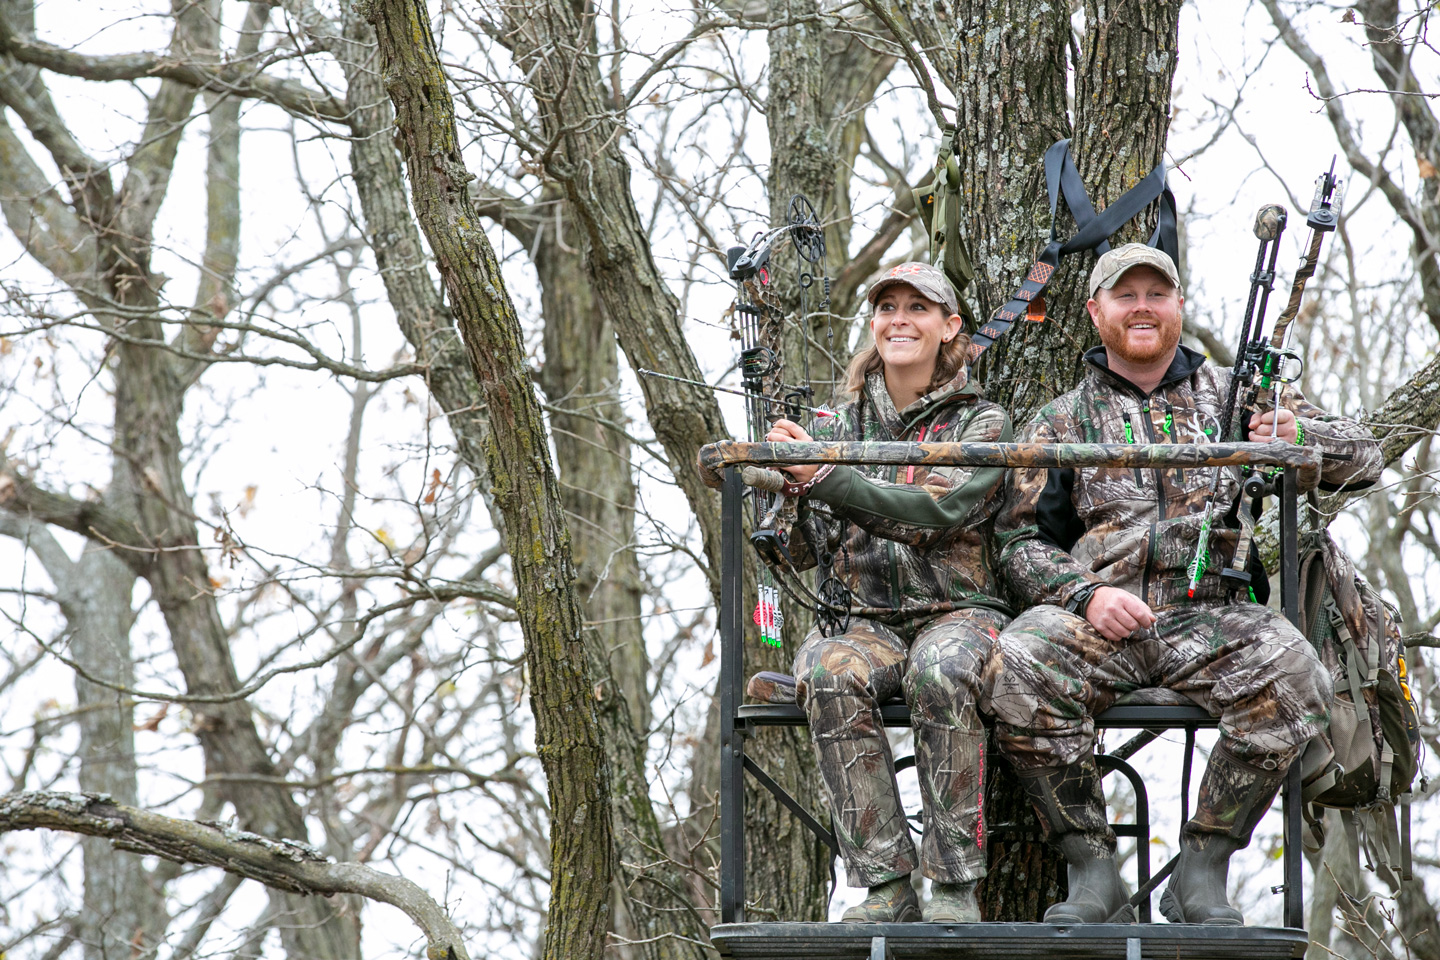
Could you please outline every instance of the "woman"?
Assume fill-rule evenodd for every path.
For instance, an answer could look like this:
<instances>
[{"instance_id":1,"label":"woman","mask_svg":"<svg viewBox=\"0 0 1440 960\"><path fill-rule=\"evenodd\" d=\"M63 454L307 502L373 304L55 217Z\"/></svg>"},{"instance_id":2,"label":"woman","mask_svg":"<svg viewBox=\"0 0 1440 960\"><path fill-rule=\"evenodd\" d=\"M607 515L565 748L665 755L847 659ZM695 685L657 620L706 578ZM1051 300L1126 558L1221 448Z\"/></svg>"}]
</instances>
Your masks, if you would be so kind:
<instances>
[{"instance_id":1,"label":"woman","mask_svg":"<svg viewBox=\"0 0 1440 960\"><path fill-rule=\"evenodd\" d=\"M902 692L912 709L925 826L919 866L936 885L922 917L929 922L973 922L981 919L973 887L985 871L983 800L985 733L976 711L980 675L996 635L1010 619L991 572L989 533L1003 471L994 468L801 466L786 468L811 505L823 501L844 531L834 573L846 581L859 605L894 611L879 618L851 619L845 634L828 638L812 630L795 656L797 699L806 710L850 883L870 888L866 899L842 917L853 922L907 922L922 918L910 878L917 863L878 706ZM792 421L780 419L766 436L769 441L1009 441L1012 431L1005 411L982 398L966 376L966 337L954 289L937 267L912 261L893 268L869 290L874 344L855 356L846 385L855 399L813 427L814 437Z\"/></svg>"}]
</instances>

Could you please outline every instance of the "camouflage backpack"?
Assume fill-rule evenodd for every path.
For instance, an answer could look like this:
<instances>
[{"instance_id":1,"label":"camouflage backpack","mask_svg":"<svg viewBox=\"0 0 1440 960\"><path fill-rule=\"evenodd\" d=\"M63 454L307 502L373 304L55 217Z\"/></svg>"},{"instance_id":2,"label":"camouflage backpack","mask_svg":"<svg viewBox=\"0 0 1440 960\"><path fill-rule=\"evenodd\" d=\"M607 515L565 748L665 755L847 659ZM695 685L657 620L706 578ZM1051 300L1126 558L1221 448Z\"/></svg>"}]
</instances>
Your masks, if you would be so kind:
<instances>
[{"instance_id":1,"label":"camouflage backpack","mask_svg":"<svg viewBox=\"0 0 1440 960\"><path fill-rule=\"evenodd\" d=\"M1404 647L1395 612L1354 568L1352 561L1323 530L1305 534L1300 547L1301 628L1332 676L1335 692L1328 741L1334 752L1333 762L1306 781L1304 815L1312 830L1305 843L1323 845L1324 837L1318 806L1341 809L1345 829L1369 866L1395 892L1401 879L1410 879L1410 820L1411 786L1419 766L1419 718L1408 686ZM1328 752L1321 745L1306 752L1311 756Z\"/></svg>"}]
</instances>

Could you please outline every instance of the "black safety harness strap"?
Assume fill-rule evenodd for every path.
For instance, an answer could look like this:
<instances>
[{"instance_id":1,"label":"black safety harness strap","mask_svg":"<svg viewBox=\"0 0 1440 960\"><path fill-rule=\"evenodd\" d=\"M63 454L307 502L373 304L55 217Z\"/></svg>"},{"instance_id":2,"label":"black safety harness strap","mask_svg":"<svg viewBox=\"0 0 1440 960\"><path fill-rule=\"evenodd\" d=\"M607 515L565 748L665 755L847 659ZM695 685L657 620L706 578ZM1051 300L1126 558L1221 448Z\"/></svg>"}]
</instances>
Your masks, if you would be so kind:
<instances>
[{"instance_id":1,"label":"black safety harness strap","mask_svg":"<svg viewBox=\"0 0 1440 960\"><path fill-rule=\"evenodd\" d=\"M1103 254L1109 250L1108 238L1157 199L1161 200L1158 225L1149 242L1178 261L1177 213L1175 199L1166 182L1163 160L1146 177L1097 215L1070 154L1070 140L1056 141L1045 153L1044 163L1051 217L1050 239L1015 293L972 337L968 355L972 363L1022 316L1033 322L1042 322L1046 317L1044 295L1062 257L1072 253L1093 249ZM1058 204L1062 194L1077 225L1077 232L1067 240L1059 239L1057 229Z\"/></svg>"}]
</instances>

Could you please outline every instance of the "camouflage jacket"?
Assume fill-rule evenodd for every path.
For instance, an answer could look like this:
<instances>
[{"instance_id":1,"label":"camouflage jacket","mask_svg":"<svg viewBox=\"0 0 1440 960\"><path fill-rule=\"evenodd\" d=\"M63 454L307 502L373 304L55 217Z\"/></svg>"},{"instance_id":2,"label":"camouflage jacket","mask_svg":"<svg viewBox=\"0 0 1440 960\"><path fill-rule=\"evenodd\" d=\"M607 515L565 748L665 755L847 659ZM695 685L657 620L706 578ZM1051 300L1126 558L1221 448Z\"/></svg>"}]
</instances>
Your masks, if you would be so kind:
<instances>
[{"instance_id":1,"label":"camouflage jacket","mask_svg":"<svg viewBox=\"0 0 1440 960\"><path fill-rule=\"evenodd\" d=\"M1178 469L1083 468L1077 469L1015 469L1008 474L1005 503L995 523L1001 571L1019 596L1030 603L1052 603L1080 612L1097 585L1125 588L1155 608L1185 601L1202 517L1218 469L1223 469L1210 540L1208 566L1194 599L1213 602L1227 595L1218 573L1233 558L1238 532L1235 514L1241 471L1235 467ZM1090 369L1078 387L1044 407L1022 432L1022 440L1035 442L1202 443L1215 439L1232 372L1206 364L1203 356L1181 345L1161 384L1149 395L1109 370L1103 346L1084 355ZM1380 448L1367 429L1356 422L1326 414L1288 386L1279 402L1295 413L1306 443L1351 459L1324 461L1319 484L1328 489L1364 486L1378 478L1383 464Z\"/></svg>"},{"instance_id":2,"label":"camouflage jacket","mask_svg":"<svg viewBox=\"0 0 1440 960\"><path fill-rule=\"evenodd\" d=\"M924 610L926 606L944 602L959 607L982 606L1010 612L998 595L992 556L993 518L1000 505L1003 469L910 466L838 466L807 495L805 506L829 516L828 533L832 545L839 543L834 560L836 575L849 586L858 605L893 610L891 615L868 616L910 630L942 611ZM860 398L841 407L836 416L819 419L809 427L815 441L896 440L923 442L1005 442L1012 439L1011 423L1003 409L984 399L962 370L950 383L897 412L880 373L870 376ZM805 549L802 565L813 564L813 556Z\"/></svg>"}]
</instances>

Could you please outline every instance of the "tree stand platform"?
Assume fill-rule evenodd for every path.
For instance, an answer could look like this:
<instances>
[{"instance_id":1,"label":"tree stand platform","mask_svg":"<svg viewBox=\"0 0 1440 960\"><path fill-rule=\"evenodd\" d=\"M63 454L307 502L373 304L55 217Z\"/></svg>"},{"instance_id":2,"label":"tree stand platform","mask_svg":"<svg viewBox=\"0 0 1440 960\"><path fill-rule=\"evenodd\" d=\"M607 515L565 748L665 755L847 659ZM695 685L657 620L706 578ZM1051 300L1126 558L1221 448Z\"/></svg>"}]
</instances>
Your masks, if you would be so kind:
<instances>
[{"instance_id":1,"label":"tree stand platform","mask_svg":"<svg viewBox=\"0 0 1440 960\"><path fill-rule=\"evenodd\" d=\"M1290 928L1214 927L1186 924L1093 924L1059 925L1032 923L924 924L768 923L732 923L712 927L711 940L723 957L745 960L937 960L1025 960L1041 957L1086 960L1273 960L1304 957L1308 940L1304 931Z\"/></svg>"}]
</instances>

